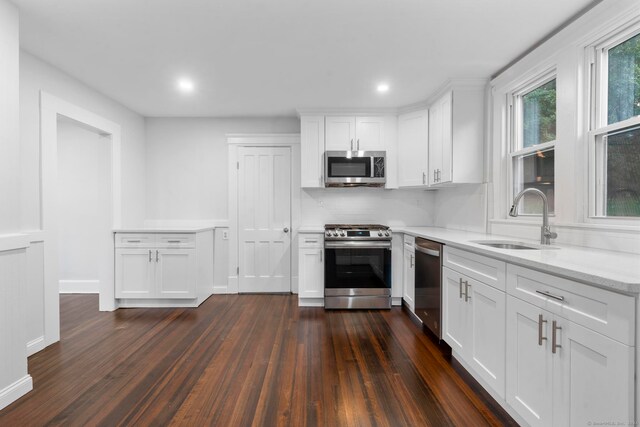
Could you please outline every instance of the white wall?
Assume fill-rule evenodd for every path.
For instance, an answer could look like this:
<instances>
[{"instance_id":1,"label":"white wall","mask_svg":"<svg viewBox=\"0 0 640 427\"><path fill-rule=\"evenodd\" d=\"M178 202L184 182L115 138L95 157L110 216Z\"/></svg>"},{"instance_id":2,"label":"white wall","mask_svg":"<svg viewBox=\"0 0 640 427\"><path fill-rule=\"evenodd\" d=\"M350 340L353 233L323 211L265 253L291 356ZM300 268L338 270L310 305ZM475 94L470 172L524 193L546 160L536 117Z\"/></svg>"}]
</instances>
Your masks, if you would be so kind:
<instances>
[{"instance_id":1,"label":"white wall","mask_svg":"<svg viewBox=\"0 0 640 427\"><path fill-rule=\"evenodd\" d=\"M110 99L58 69L22 50L20 56L20 128L21 172L20 176L21 214L21 227L25 230L40 229L40 139L39 94L41 90L84 109L99 115L121 126L122 134L122 224L126 227L134 227L141 226L145 218L145 167L146 161L144 121L143 117Z\"/></svg>"},{"instance_id":2,"label":"white wall","mask_svg":"<svg viewBox=\"0 0 640 427\"><path fill-rule=\"evenodd\" d=\"M236 133L298 133L300 128L299 118L146 118L147 147L147 170L146 189L147 219L152 221L163 220L228 220L228 152L226 134Z\"/></svg>"},{"instance_id":3,"label":"white wall","mask_svg":"<svg viewBox=\"0 0 640 427\"><path fill-rule=\"evenodd\" d=\"M435 197L434 204L435 216L433 225L439 227L483 233L487 230L487 184L479 184L477 185L467 185L440 189L434 193Z\"/></svg>"},{"instance_id":4,"label":"white wall","mask_svg":"<svg viewBox=\"0 0 640 427\"><path fill-rule=\"evenodd\" d=\"M101 262L99 258L103 252L95 248L108 246L111 236L110 142L109 137L105 137L74 122L58 118L58 190L59 280L61 293L98 293Z\"/></svg>"},{"instance_id":5,"label":"white wall","mask_svg":"<svg viewBox=\"0 0 640 427\"><path fill-rule=\"evenodd\" d=\"M302 189L301 194L301 225L316 226L331 223L345 224L360 223L378 223L391 226L409 226L432 225L434 220L434 193L422 190L386 190L378 188L332 188L330 189Z\"/></svg>"},{"instance_id":6,"label":"white wall","mask_svg":"<svg viewBox=\"0 0 640 427\"><path fill-rule=\"evenodd\" d=\"M33 388L32 381L27 372L27 334L25 308L27 274L26 265L26 249L29 240L18 242L16 238L6 234L15 234L20 228L20 211L19 184L20 172L19 105L19 21L17 8L8 1L0 0L0 201L0 402L0 410Z\"/></svg>"}]
</instances>

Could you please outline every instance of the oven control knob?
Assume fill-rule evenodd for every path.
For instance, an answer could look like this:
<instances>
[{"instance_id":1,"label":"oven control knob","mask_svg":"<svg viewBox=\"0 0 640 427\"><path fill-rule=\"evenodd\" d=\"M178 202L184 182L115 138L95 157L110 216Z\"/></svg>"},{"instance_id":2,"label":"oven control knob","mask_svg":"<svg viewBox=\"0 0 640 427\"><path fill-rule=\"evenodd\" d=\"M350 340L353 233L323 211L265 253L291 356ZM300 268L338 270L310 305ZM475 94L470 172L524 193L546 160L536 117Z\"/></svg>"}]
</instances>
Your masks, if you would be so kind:
<instances>
[{"instance_id":1,"label":"oven control knob","mask_svg":"<svg viewBox=\"0 0 640 427\"><path fill-rule=\"evenodd\" d=\"M331 232L329 231L328 231L324 234L328 237L332 236L331 235Z\"/></svg>"},{"instance_id":2,"label":"oven control knob","mask_svg":"<svg viewBox=\"0 0 640 427\"><path fill-rule=\"evenodd\" d=\"M385 236L388 236L386 237L390 236L390 233L388 231L385 231Z\"/></svg>"},{"instance_id":3,"label":"oven control knob","mask_svg":"<svg viewBox=\"0 0 640 427\"><path fill-rule=\"evenodd\" d=\"M380 237L383 235L382 231L379 231L378 233L378 237L379 235Z\"/></svg>"},{"instance_id":4,"label":"oven control knob","mask_svg":"<svg viewBox=\"0 0 640 427\"><path fill-rule=\"evenodd\" d=\"M346 236L345 235L345 234L342 230L340 233L341 238L342 237Z\"/></svg>"},{"instance_id":5,"label":"oven control knob","mask_svg":"<svg viewBox=\"0 0 640 427\"><path fill-rule=\"evenodd\" d=\"M337 237L338 236L338 232L336 231L334 231L333 234L333 236Z\"/></svg>"}]
</instances>

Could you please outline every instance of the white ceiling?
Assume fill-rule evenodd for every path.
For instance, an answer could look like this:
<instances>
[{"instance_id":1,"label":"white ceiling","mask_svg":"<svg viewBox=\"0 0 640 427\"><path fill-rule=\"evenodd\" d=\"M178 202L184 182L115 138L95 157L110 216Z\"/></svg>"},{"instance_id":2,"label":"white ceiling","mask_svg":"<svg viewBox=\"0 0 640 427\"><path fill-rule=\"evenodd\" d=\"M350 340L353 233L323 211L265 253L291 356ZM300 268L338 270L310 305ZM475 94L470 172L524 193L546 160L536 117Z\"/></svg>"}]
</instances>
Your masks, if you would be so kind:
<instances>
[{"instance_id":1,"label":"white ceiling","mask_svg":"<svg viewBox=\"0 0 640 427\"><path fill-rule=\"evenodd\" d=\"M145 116L238 116L295 115L295 108L394 108L424 100L448 78L489 77L575 14L591 4L592 0L215 0L13 0L21 10L21 44L23 48ZM175 91L176 79L181 76L191 76L197 87L193 94L186 96ZM375 85L382 80L389 83L390 91L383 96L375 92Z\"/></svg>"}]
</instances>

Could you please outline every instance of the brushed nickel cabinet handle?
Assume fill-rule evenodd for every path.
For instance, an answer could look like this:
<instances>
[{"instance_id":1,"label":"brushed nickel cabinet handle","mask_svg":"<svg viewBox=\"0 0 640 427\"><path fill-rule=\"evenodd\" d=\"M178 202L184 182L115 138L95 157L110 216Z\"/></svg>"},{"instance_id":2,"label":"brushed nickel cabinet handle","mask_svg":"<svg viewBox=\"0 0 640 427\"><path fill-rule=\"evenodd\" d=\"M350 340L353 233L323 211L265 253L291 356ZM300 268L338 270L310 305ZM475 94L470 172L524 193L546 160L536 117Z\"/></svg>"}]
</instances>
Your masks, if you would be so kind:
<instances>
[{"instance_id":1,"label":"brushed nickel cabinet handle","mask_svg":"<svg viewBox=\"0 0 640 427\"><path fill-rule=\"evenodd\" d=\"M139 243L142 241L140 240L127 240L128 243Z\"/></svg>"},{"instance_id":2,"label":"brushed nickel cabinet handle","mask_svg":"<svg viewBox=\"0 0 640 427\"><path fill-rule=\"evenodd\" d=\"M323 260L323 252L324 251L320 250L320 261L322 264Z\"/></svg>"},{"instance_id":3,"label":"brushed nickel cabinet handle","mask_svg":"<svg viewBox=\"0 0 640 427\"><path fill-rule=\"evenodd\" d=\"M168 243L181 243L181 240L168 240Z\"/></svg>"},{"instance_id":4,"label":"brushed nickel cabinet handle","mask_svg":"<svg viewBox=\"0 0 640 427\"><path fill-rule=\"evenodd\" d=\"M410 267L413 268L414 266L414 255L410 255Z\"/></svg>"},{"instance_id":5,"label":"brushed nickel cabinet handle","mask_svg":"<svg viewBox=\"0 0 640 427\"><path fill-rule=\"evenodd\" d=\"M467 280L464 281L465 285L465 302L468 302L471 298L469 295L469 288L471 287L468 282Z\"/></svg>"},{"instance_id":6,"label":"brushed nickel cabinet handle","mask_svg":"<svg viewBox=\"0 0 640 427\"><path fill-rule=\"evenodd\" d=\"M562 296L554 295L547 291L544 291L536 290L536 294L537 293L559 301L563 301L566 299Z\"/></svg>"},{"instance_id":7,"label":"brushed nickel cabinet handle","mask_svg":"<svg viewBox=\"0 0 640 427\"><path fill-rule=\"evenodd\" d=\"M462 299L463 297L463 293L462 286L463 282L462 278L459 278L459 298Z\"/></svg>"},{"instance_id":8,"label":"brushed nickel cabinet handle","mask_svg":"<svg viewBox=\"0 0 640 427\"><path fill-rule=\"evenodd\" d=\"M156 262L159 262L159 252L160 251L156 250Z\"/></svg>"},{"instance_id":9,"label":"brushed nickel cabinet handle","mask_svg":"<svg viewBox=\"0 0 640 427\"><path fill-rule=\"evenodd\" d=\"M562 348L561 344L557 344L557 331L562 329L561 327L557 326L557 322L555 321L556 320L552 321L552 353L555 354L557 349L558 348Z\"/></svg>"},{"instance_id":10,"label":"brushed nickel cabinet handle","mask_svg":"<svg viewBox=\"0 0 640 427\"><path fill-rule=\"evenodd\" d=\"M149 262L153 261L152 260L152 250L149 250Z\"/></svg>"},{"instance_id":11,"label":"brushed nickel cabinet handle","mask_svg":"<svg viewBox=\"0 0 640 427\"><path fill-rule=\"evenodd\" d=\"M437 173L435 169L434 169L433 173L434 173L433 181L434 183L438 181L436 179Z\"/></svg>"},{"instance_id":12,"label":"brushed nickel cabinet handle","mask_svg":"<svg viewBox=\"0 0 640 427\"><path fill-rule=\"evenodd\" d=\"M359 152L359 139L357 139L357 146L356 147Z\"/></svg>"},{"instance_id":13,"label":"brushed nickel cabinet handle","mask_svg":"<svg viewBox=\"0 0 640 427\"><path fill-rule=\"evenodd\" d=\"M543 331L543 323L547 323L547 320L544 320L542 314L539 314L538 319L538 345L542 347L542 341L547 340L547 337L543 337L542 335Z\"/></svg>"},{"instance_id":14,"label":"brushed nickel cabinet handle","mask_svg":"<svg viewBox=\"0 0 640 427\"><path fill-rule=\"evenodd\" d=\"M427 173L423 172L423 178L422 182L423 180L423 185L426 184L426 174Z\"/></svg>"},{"instance_id":15,"label":"brushed nickel cabinet handle","mask_svg":"<svg viewBox=\"0 0 640 427\"><path fill-rule=\"evenodd\" d=\"M355 151L353 149L353 144L354 142L352 138L350 142L351 146L351 151Z\"/></svg>"}]
</instances>

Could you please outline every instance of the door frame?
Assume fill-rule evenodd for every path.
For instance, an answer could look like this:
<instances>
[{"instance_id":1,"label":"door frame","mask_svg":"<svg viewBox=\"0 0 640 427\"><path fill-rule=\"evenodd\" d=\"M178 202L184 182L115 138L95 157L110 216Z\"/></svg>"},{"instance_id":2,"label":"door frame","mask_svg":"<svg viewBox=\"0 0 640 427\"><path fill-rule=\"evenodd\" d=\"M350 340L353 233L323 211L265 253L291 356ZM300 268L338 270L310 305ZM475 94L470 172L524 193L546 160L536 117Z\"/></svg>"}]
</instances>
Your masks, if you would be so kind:
<instances>
[{"instance_id":1,"label":"door frame","mask_svg":"<svg viewBox=\"0 0 640 427\"><path fill-rule=\"evenodd\" d=\"M300 134L227 134L228 154L228 176L229 224L228 279L226 293L239 293L239 278L238 274L239 262L239 228L238 170L237 165L239 161L238 152L238 147L289 147L291 151L291 186L290 190L291 198L291 286L291 292L298 293L298 257L297 232L299 227L300 213L300 184L301 180L300 167Z\"/></svg>"},{"instance_id":2,"label":"door frame","mask_svg":"<svg viewBox=\"0 0 640 427\"><path fill-rule=\"evenodd\" d=\"M81 126L96 132L102 136L107 137L110 148L110 177L111 195L110 200L111 222L113 229L121 227L121 126L89 111L42 91L40 95L41 202L40 221L44 244L44 334L45 347L60 340L59 276L58 243L58 164L58 117L63 116L76 122ZM101 281L99 292L99 311L112 311L116 309L113 266L114 262L113 239L110 240L109 254L105 253L101 270L105 271L105 280Z\"/></svg>"}]
</instances>

